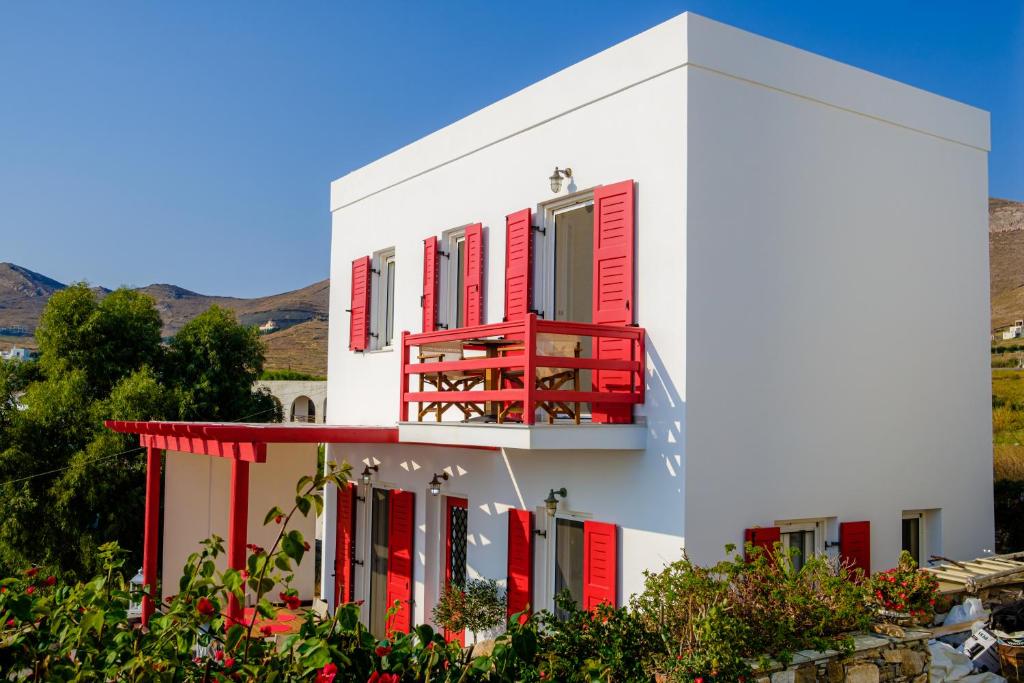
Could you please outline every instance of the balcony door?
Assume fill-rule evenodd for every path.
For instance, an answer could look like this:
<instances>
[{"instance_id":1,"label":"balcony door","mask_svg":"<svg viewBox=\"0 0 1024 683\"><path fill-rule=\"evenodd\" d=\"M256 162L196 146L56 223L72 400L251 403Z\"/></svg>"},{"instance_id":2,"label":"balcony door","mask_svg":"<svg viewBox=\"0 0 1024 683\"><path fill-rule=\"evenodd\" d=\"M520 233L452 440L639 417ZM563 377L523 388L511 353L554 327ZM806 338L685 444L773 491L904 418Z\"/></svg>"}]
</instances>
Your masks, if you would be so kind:
<instances>
[{"instance_id":1,"label":"balcony door","mask_svg":"<svg viewBox=\"0 0 1024 683\"><path fill-rule=\"evenodd\" d=\"M589 323L593 321L593 288L594 237L593 205L591 199L557 210L553 213L554 231L553 318L557 320ZM554 348L554 355L573 355L572 340L545 340L549 343L567 348ZM591 357L593 341L591 337L579 337L580 357ZM580 374L580 387L575 390L590 391L592 386L592 372L584 369ZM589 403L580 407L585 415L590 413Z\"/></svg>"}]
</instances>

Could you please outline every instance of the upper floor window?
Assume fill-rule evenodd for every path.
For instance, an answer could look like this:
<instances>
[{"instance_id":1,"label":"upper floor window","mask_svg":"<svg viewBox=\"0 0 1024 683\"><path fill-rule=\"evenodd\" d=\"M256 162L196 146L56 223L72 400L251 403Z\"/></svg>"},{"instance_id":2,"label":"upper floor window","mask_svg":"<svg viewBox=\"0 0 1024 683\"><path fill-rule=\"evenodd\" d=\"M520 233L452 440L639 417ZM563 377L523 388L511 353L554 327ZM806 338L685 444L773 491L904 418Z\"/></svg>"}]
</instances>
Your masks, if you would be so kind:
<instances>
[{"instance_id":1,"label":"upper floor window","mask_svg":"<svg viewBox=\"0 0 1024 683\"><path fill-rule=\"evenodd\" d=\"M378 252L374 255L373 286L374 309L373 322L371 330L372 347L376 349L384 349L391 348L394 340L394 326L396 271L395 250L392 248Z\"/></svg>"}]
</instances>

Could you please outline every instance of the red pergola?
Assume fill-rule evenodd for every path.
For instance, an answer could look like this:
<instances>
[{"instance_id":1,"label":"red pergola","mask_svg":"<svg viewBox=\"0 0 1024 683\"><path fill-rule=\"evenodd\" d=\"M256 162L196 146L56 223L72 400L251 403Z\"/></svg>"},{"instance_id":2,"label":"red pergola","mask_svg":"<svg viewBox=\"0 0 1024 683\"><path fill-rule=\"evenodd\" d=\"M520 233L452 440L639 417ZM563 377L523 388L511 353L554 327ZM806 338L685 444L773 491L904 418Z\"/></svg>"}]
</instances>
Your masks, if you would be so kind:
<instances>
[{"instance_id":1,"label":"red pergola","mask_svg":"<svg viewBox=\"0 0 1024 683\"><path fill-rule=\"evenodd\" d=\"M249 464L266 462L268 443L398 443L398 429L393 427L334 426L301 424L267 424L107 421L105 425L113 431L140 435L140 446L147 448L147 472L143 574L144 583L152 593L156 586L160 514L159 509L161 477L161 450L170 450L231 459L229 524L227 558L229 568L240 570L245 569L248 504ZM229 619L242 621L243 606L230 596L227 615ZM143 597L142 618L144 625L155 609L150 597Z\"/></svg>"}]
</instances>

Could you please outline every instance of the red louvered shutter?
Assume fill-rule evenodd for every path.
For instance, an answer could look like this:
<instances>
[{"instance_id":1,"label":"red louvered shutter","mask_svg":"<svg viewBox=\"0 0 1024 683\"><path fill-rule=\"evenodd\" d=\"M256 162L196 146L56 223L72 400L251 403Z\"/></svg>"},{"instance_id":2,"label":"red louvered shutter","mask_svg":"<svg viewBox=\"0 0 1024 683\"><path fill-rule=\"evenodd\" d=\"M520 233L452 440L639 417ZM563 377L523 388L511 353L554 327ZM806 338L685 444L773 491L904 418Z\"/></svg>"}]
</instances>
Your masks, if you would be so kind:
<instances>
[{"instance_id":1,"label":"red louvered shutter","mask_svg":"<svg viewBox=\"0 0 1024 683\"><path fill-rule=\"evenodd\" d=\"M751 559L750 554L746 550L746 544L749 544L756 548L762 548L766 552L774 552L775 544L781 541L781 531L779 527L758 527L744 530L744 553L747 560Z\"/></svg>"},{"instance_id":2,"label":"red louvered shutter","mask_svg":"<svg viewBox=\"0 0 1024 683\"><path fill-rule=\"evenodd\" d=\"M484 272L482 224L475 224L466 228L465 235L464 310L464 325L468 327L482 325L484 320L483 282Z\"/></svg>"},{"instance_id":3,"label":"red louvered shutter","mask_svg":"<svg viewBox=\"0 0 1024 683\"><path fill-rule=\"evenodd\" d=\"M412 580L414 524L414 494L408 491L392 490L389 495L389 539L386 596L388 610L397 601L399 605L397 610L387 621L386 629L388 633L395 632L409 633L412 625L412 602L413 584Z\"/></svg>"},{"instance_id":4,"label":"red louvered shutter","mask_svg":"<svg viewBox=\"0 0 1024 683\"><path fill-rule=\"evenodd\" d=\"M583 607L587 610L592 610L602 603L607 603L613 607L617 606L617 527L613 524L590 521L584 521L584 568Z\"/></svg>"},{"instance_id":5,"label":"red louvered shutter","mask_svg":"<svg viewBox=\"0 0 1024 683\"><path fill-rule=\"evenodd\" d=\"M630 180L595 189L594 195L593 306L593 323L598 324L629 325L633 323L634 295L634 250L635 232L634 209L634 182ZM633 373L621 370L594 371L593 384L597 392L612 393L632 390ZM632 360L633 344L628 339L596 338L595 358L609 360ZM592 405L592 421L598 423L630 423L632 419L632 406L628 404L611 404L596 402Z\"/></svg>"},{"instance_id":6,"label":"red louvered shutter","mask_svg":"<svg viewBox=\"0 0 1024 683\"><path fill-rule=\"evenodd\" d=\"M532 601L532 570L533 566L532 545L533 536L532 529L532 512L527 510L509 509L508 513L507 586L507 608L508 616L527 610ZM520 618L524 623L527 618L525 614Z\"/></svg>"},{"instance_id":7,"label":"red louvered shutter","mask_svg":"<svg viewBox=\"0 0 1024 683\"><path fill-rule=\"evenodd\" d=\"M870 544L870 521L858 521L856 522L844 522L839 524L840 555L842 560L852 568L862 570L865 576L870 575L871 569Z\"/></svg>"},{"instance_id":8,"label":"red louvered shutter","mask_svg":"<svg viewBox=\"0 0 1024 683\"><path fill-rule=\"evenodd\" d=\"M527 208L506 216L505 290L505 321L521 320L530 311L532 291L532 250L531 227L531 210Z\"/></svg>"},{"instance_id":9,"label":"red louvered shutter","mask_svg":"<svg viewBox=\"0 0 1024 683\"><path fill-rule=\"evenodd\" d=\"M421 301L422 311L422 332L436 331L437 327L439 276L438 237L431 237L424 240L423 281L423 289Z\"/></svg>"},{"instance_id":10,"label":"red louvered shutter","mask_svg":"<svg viewBox=\"0 0 1024 683\"><path fill-rule=\"evenodd\" d=\"M370 257L366 256L352 262L351 300L350 311L350 351L363 351L368 347L369 339L370 317Z\"/></svg>"},{"instance_id":11,"label":"red louvered shutter","mask_svg":"<svg viewBox=\"0 0 1024 683\"><path fill-rule=\"evenodd\" d=\"M354 586L352 573L353 563L355 506L354 484L348 483L338 488L337 503L337 516L335 554L335 605L351 602L354 598L353 591Z\"/></svg>"}]
</instances>

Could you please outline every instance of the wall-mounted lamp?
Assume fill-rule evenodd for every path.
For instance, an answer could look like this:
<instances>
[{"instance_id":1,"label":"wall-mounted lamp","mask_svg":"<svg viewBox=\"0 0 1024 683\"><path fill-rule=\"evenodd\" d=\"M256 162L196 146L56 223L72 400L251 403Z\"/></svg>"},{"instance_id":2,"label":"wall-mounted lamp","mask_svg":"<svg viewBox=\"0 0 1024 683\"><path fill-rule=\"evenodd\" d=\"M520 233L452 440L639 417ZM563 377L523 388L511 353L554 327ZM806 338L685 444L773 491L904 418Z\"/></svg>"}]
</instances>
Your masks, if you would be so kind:
<instances>
[{"instance_id":1,"label":"wall-mounted lamp","mask_svg":"<svg viewBox=\"0 0 1024 683\"><path fill-rule=\"evenodd\" d=\"M375 464L376 465L365 465L360 477L361 481L365 486L371 484L375 473L379 472L379 466Z\"/></svg>"},{"instance_id":2,"label":"wall-mounted lamp","mask_svg":"<svg viewBox=\"0 0 1024 683\"><path fill-rule=\"evenodd\" d=\"M561 189L563 179L572 179L572 168L559 169L557 166L549 179L552 192L557 194Z\"/></svg>"},{"instance_id":3,"label":"wall-mounted lamp","mask_svg":"<svg viewBox=\"0 0 1024 683\"><path fill-rule=\"evenodd\" d=\"M560 496L564 499L567 495L567 489L563 487L557 490L551 489L548 497L544 500L547 510L547 512L550 517L554 517L558 507L559 502L556 496Z\"/></svg>"},{"instance_id":4,"label":"wall-mounted lamp","mask_svg":"<svg viewBox=\"0 0 1024 683\"><path fill-rule=\"evenodd\" d=\"M440 474L435 473L428 486L429 492L434 496L440 495L442 484L442 479L446 481L450 478L448 472L443 472Z\"/></svg>"}]
</instances>

